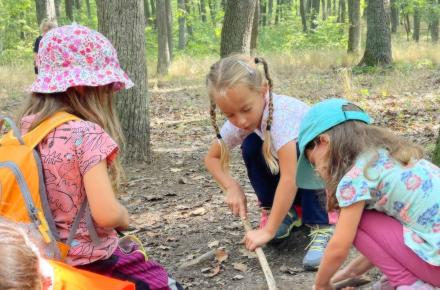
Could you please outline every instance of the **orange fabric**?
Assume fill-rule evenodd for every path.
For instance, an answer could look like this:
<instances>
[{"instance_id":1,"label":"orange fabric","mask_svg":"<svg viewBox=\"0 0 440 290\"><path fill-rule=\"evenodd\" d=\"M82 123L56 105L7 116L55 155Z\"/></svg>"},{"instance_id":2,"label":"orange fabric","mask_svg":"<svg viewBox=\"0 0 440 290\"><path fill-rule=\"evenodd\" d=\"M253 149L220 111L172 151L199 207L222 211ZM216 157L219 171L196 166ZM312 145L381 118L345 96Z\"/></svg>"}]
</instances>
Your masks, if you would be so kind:
<instances>
[{"instance_id":1,"label":"orange fabric","mask_svg":"<svg viewBox=\"0 0 440 290\"><path fill-rule=\"evenodd\" d=\"M127 281L123 281L108 277L94 273L79 269L73 267L63 263L50 260L49 262L54 271L55 281L53 289L56 290L135 290L135 285L132 283Z\"/></svg>"}]
</instances>

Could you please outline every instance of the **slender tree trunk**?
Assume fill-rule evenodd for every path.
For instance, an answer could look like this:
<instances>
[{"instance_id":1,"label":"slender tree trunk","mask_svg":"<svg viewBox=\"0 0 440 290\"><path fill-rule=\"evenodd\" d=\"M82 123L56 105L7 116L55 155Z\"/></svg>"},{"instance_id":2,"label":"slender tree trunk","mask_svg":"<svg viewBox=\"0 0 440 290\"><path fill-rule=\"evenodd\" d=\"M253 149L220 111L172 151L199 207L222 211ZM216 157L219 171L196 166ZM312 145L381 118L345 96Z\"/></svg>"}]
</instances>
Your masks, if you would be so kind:
<instances>
[{"instance_id":1,"label":"slender tree trunk","mask_svg":"<svg viewBox=\"0 0 440 290\"><path fill-rule=\"evenodd\" d=\"M207 12L206 7L206 3L205 1L207 0L200 0L200 4L201 18L202 22L207 22L207 16L206 18Z\"/></svg>"},{"instance_id":2,"label":"slender tree trunk","mask_svg":"<svg viewBox=\"0 0 440 290\"><path fill-rule=\"evenodd\" d=\"M193 30L191 18L191 4L192 6L191 0L183 0L185 1L186 17L186 23L188 35L192 36L193 34Z\"/></svg>"},{"instance_id":3,"label":"slender tree trunk","mask_svg":"<svg viewBox=\"0 0 440 290\"><path fill-rule=\"evenodd\" d=\"M397 1L398 0L391 0L390 4L391 6L391 33L396 34L397 32L398 27L399 23L399 5Z\"/></svg>"},{"instance_id":4,"label":"slender tree trunk","mask_svg":"<svg viewBox=\"0 0 440 290\"><path fill-rule=\"evenodd\" d=\"M72 22L74 21L73 10L73 0L65 0L65 9L66 15L70 22Z\"/></svg>"},{"instance_id":5,"label":"slender tree trunk","mask_svg":"<svg viewBox=\"0 0 440 290\"><path fill-rule=\"evenodd\" d=\"M55 0L54 5L55 3L55 11L56 17L58 20L61 16L61 9L60 11L61 0Z\"/></svg>"},{"instance_id":6,"label":"slender tree trunk","mask_svg":"<svg viewBox=\"0 0 440 290\"><path fill-rule=\"evenodd\" d=\"M383 0L368 0L367 8L366 12L367 16L367 35L365 52L360 64L369 66L376 65L384 65L392 63L391 42L391 37L390 28L387 22L386 13Z\"/></svg>"},{"instance_id":7,"label":"slender tree trunk","mask_svg":"<svg viewBox=\"0 0 440 290\"><path fill-rule=\"evenodd\" d=\"M179 29L179 43L178 48L181 50L185 48L186 42L185 20L186 16L185 4L185 0L178 0L178 5L179 13L178 11L179 19L178 17Z\"/></svg>"},{"instance_id":8,"label":"slender tree trunk","mask_svg":"<svg viewBox=\"0 0 440 290\"><path fill-rule=\"evenodd\" d=\"M210 15L212 23L214 24L216 23L217 11L217 1L215 0L208 0L208 3L210 11Z\"/></svg>"},{"instance_id":9,"label":"slender tree trunk","mask_svg":"<svg viewBox=\"0 0 440 290\"><path fill-rule=\"evenodd\" d=\"M157 25L156 10L156 0L148 0L150 1L151 13L151 18L152 18L151 22L153 26L154 31L155 30L157 29Z\"/></svg>"},{"instance_id":10,"label":"slender tree trunk","mask_svg":"<svg viewBox=\"0 0 440 290\"><path fill-rule=\"evenodd\" d=\"M281 0L277 0L276 4L277 2L275 13L275 25L276 25L280 22L281 12Z\"/></svg>"},{"instance_id":11,"label":"slender tree trunk","mask_svg":"<svg viewBox=\"0 0 440 290\"><path fill-rule=\"evenodd\" d=\"M322 12L322 20L326 20L327 18L326 0L321 0Z\"/></svg>"},{"instance_id":12,"label":"slender tree trunk","mask_svg":"<svg viewBox=\"0 0 440 290\"><path fill-rule=\"evenodd\" d=\"M273 7L273 0L268 0L268 23L266 24L271 25L272 23Z\"/></svg>"},{"instance_id":13,"label":"slender tree trunk","mask_svg":"<svg viewBox=\"0 0 440 290\"><path fill-rule=\"evenodd\" d=\"M420 19L421 17L420 12L420 8L417 4L414 8L414 14L413 19L414 23L413 32L413 36L412 36L414 41L419 42L420 36Z\"/></svg>"},{"instance_id":14,"label":"slender tree trunk","mask_svg":"<svg viewBox=\"0 0 440 290\"><path fill-rule=\"evenodd\" d=\"M332 11L332 15L336 15L338 6L338 2L339 4L338 0L333 0ZM339 16L338 14L338 18L339 20Z\"/></svg>"},{"instance_id":15,"label":"slender tree trunk","mask_svg":"<svg viewBox=\"0 0 440 290\"><path fill-rule=\"evenodd\" d=\"M145 24L143 6L142 0L97 0L98 23L98 27L101 32L109 38L118 53L121 66L135 83L133 88L119 92L116 99L118 113L126 140L125 147L122 151L127 162L131 162L145 160L149 160L150 156L149 102L147 80L146 51L146 47L144 31Z\"/></svg>"},{"instance_id":16,"label":"slender tree trunk","mask_svg":"<svg viewBox=\"0 0 440 290\"><path fill-rule=\"evenodd\" d=\"M332 14L332 2L331 0L327 0L327 16L331 16Z\"/></svg>"},{"instance_id":17,"label":"slender tree trunk","mask_svg":"<svg viewBox=\"0 0 440 290\"><path fill-rule=\"evenodd\" d=\"M250 54L250 46L253 20L256 3L256 0L241 0L239 1L227 1L225 14L221 37L221 46L220 53L222 58L232 53L237 52Z\"/></svg>"},{"instance_id":18,"label":"slender tree trunk","mask_svg":"<svg viewBox=\"0 0 440 290\"><path fill-rule=\"evenodd\" d=\"M360 0L348 0L349 20L349 26L348 49L348 53L351 53L358 54L360 50L360 38L361 34L360 25Z\"/></svg>"},{"instance_id":19,"label":"slender tree trunk","mask_svg":"<svg viewBox=\"0 0 440 290\"><path fill-rule=\"evenodd\" d=\"M345 23L346 15L346 1L344 0L339 0L339 9L337 22L340 23Z\"/></svg>"},{"instance_id":20,"label":"slender tree trunk","mask_svg":"<svg viewBox=\"0 0 440 290\"><path fill-rule=\"evenodd\" d=\"M315 31L318 25L318 18L320 7L320 0L312 0L312 4L311 15L310 19L311 21L310 27L312 32Z\"/></svg>"},{"instance_id":21,"label":"slender tree trunk","mask_svg":"<svg viewBox=\"0 0 440 290\"><path fill-rule=\"evenodd\" d=\"M144 4L144 9L145 21L145 25L146 27L150 25L151 24L150 21L151 14L150 9L150 5L149 0L143 0Z\"/></svg>"},{"instance_id":22,"label":"slender tree trunk","mask_svg":"<svg viewBox=\"0 0 440 290\"><path fill-rule=\"evenodd\" d=\"M260 6L261 24L262 26L266 26L267 24L267 10L266 12L267 4L267 0L260 0Z\"/></svg>"},{"instance_id":23,"label":"slender tree trunk","mask_svg":"<svg viewBox=\"0 0 440 290\"><path fill-rule=\"evenodd\" d=\"M158 53L157 72L159 75L163 75L167 74L170 63L171 58L170 54L168 34L168 22L166 6L166 0L157 0L156 14L158 35Z\"/></svg>"},{"instance_id":24,"label":"slender tree trunk","mask_svg":"<svg viewBox=\"0 0 440 290\"><path fill-rule=\"evenodd\" d=\"M173 56L173 51L174 47L173 40L173 33L172 26L173 28L172 22L173 18L172 17L172 11L171 0L165 0L166 9L167 23L167 31L168 45L170 57L170 60L172 60Z\"/></svg>"},{"instance_id":25,"label":"slender tree trunk","mask_svg":"<svg viewBox=\"0 0 440 290\"><path fill-rule=\"evenodd\" d=\"M305 8L306 2L306 0L299 0L300 10L301 20L304 34L308 32L307 23L306 6Z\"/></svg>"},{"instance_id":26,"label":"slender tree trunk","mask_svg":"<svg viewBox=\"0 0 440 290\"><path fill-rule=\"evenodd\" d=\"M432 6L430 16L430 29L431 39L433 43L437 43L439 39L439 16L437 13L436 9L439 9L440 7L440 0L438 0L438 2L437 4L435 0L432 0L431 3Z\"/></svg>"},{"instance_id":27,"label":"slender tree trunk","mask_svg":"<svg viewBox=\"0 0 440 290\"><path fill-rule=\"evenodd\" d=\"M251 54L255 54L256 48L257 50L258 31L259 27L260 12L260 8L259 1L261 0L256 0L256 4L255 8L253 21L252 26L251 39L250 48Z\"/></svg>"},{"instance_id":28,"label":"slender tree trunk","mask_svg":"<svg viewBox=\"0 0 440 290\"><path fill-rule=\"evenodd\" d=\"M75 7L77 10L81 10L82 6L82 4L81 0L74 0L75 4Z\"/></svg>"}]
</instances>

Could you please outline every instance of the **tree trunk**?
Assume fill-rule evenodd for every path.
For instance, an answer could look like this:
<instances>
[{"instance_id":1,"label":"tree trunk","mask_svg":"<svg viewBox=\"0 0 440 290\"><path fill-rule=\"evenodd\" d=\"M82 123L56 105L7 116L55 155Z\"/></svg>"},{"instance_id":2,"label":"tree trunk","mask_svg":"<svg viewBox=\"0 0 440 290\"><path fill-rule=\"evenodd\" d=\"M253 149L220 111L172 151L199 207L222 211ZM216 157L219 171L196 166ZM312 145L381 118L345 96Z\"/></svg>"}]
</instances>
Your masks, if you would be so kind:
<instances>
[{"instance_id":1,"label":"tree trunk","mask_svg":"<svg viewBox=\"0 0 440 290\"><path fill-rule=\"evenodd\" d=\"M421 15L420 11L420 7L416 4L415 8L414 6L414 11L413 22L414 20L413 26L414 24L413 31L413 35L412 37L414 41L418 42L420 38L420 19Z\"/></svg>"},{"instance_id":2,"label":"tree trunk","mask_svg":"<svg viewBox=\"0 0 440 290\"><path fill-rule=\"evenodd\" d=\"M77 10L81 10L82 5L81 0L74 0L75 2L75 7Z\"/></svg>"},{"instance_id":3,"label":"tree trunk","mask_svg":"<svg viewBox=\"0 0 440 290\"><path fill-rule=\"evenodd\" d=\"M74 21L73 10L73 0L65 0L65 9L66 15L70 22L72 22Z\"/></svg>"},{"instance_id":4,"label":"tree trunk","mask_svg":"<svg viewBox=\"0 0 440 290\"><path fill-rule=\"evenodd\" d=\"M151 13L151 22L153 26L153 29L156 30L157 28L156 10L156 0L147 0L150 1Z\"/></svg>"},{"instance_id":5,"label":"tree trunk","mask_svg":"<svg viewBox=\"0 0 440 290\"><path fill-rule=\"evenodd\" d=\"M97 0L98 27L101 32L108 37L116 49L121 65L135 84L133 88L119 92L117 99L116 97L118 113L123 131L125 136L126 144L122 151L124 154L124 160L130 162L150 159L150 148L149 103L147 79L146 52L146 47L144 30L145 24L143 5L142 0Z\"/></svg>"},{"instance_id":6,"label":"tree trunk","mask_svg":"<svg viewBox=\"0 0 440 290\"><path fill-rule=\"evenodd\" d=\"M326 0L321 0L321 6L322 16L322 20L326 20L327 18Z\"/></svg>"},{"instance_id":7,"label":"tree trunk","mask_svg":"<svg viewBox=\"0 0 440 290\"><path fill-rule=\"evenodd\" d=\"M260 21L262 26L266 26L267 24L267 10L266 12L267 5L267 0L260 0L260 13L261 17Z\"/></svg>"},{"instance_id":8,"label":"tree trunk","mask_svg":"<svg viewBox=\"0 0 440 290\"><path fill-rule=\"evenodd\" d=\"M277 0L277 3L275 13L275 25L276 25L280 22L281 12L281 0Z\"/></svg>"},{"instance_id":9,"label":"tree trunk","mask_svg":"<svg viewBox=\"0 0 440 290\"><path fill-rule=\"evenodd\" d=\"M186 23L188 35L192 36L193 35L193 31L191 17L190 18L191 10L191 0L183 0L185 1L186 17Z\"/></svg>"},{"instance_id":10,"label":"tree trunk","mask_svg":"<svg viewBox=\"0 0 440 290\"><path fill-rule=\"evenodd\" d=\"M221 45L220 52L222 58L232 53L237 52L249 54L250 52L250 47L252 27L256 2L255 0L242 0L238 1L227 1L226 8L221 36Z\"/></svg>"},{"instance_id":11,"label":"tree trunk","mask_svg":"<svg viewBox=\"0 0 440 290\"><path fill-rule=\"evenodd\" d=\"M398 0L391 0L391 33L396 34L397 32L398 27L399 23L399 3L396 1Z\"/></svg>"},{"instance_id":12,"label":"tree trunk","mask_svg":"<svg viewBox=\"0 0 440 290\"><path fill-rule=\"evenodd\" d=\"M173 40L173 33L172 26L173 28L172 22L173 18L172 17L172 11L171 0L165 0L166 9L167 25L167 30L168 46L169 50L170 60L171 61L173 57L173 47L174 49Z\"/></svg>"},{"instance_id":13,"label":"tree trunk","mask_svg":"<svg viewBox=\"0 0 440 290\"><path fill-rule=\"evenodd\" d=\"M272 24L273 7L273 0L268 0L268 19L267 24L270 25Z\"/></svg>"},{"instance_id":14,"label":"tree trunk","mask_svg":"<svg viewBox=\"0 0 440 290\"><path fill-rule=\"evenodd\" d=\"M210 13L211 20L214 25L216 23L217 11L217 1L215 0L208 0L208 2Z\"/></svg>"},{"instance_id":15,"label":"tree trunk","mask_svg":"<svg viewBox=\"0 0 440 290\"><path fill-rule=\"evenodd\" d=\"M348 53L351 53L358 54L360 50L360 38L361 34L360 25L360 0L348 0L349 20L349 25L348 48Z\"/></svg>"},{"instance_id":16,"label":"tree trunk","mask_svg":"<svg viewBox=\"0 0 440 290\"><path fill-rule=\"evenodd\" d=\"M345 0L339 0L339 9L337 21L339 23L345 23L346 15L346 4Z\"/></svg>"},{"instance_id":17,"label":"tree trunk","mask_svg":"<svg viewBox=\"0 0 440 290\"><path fill-rule=\"evenodd\" d=\"M144 8L145 22L145 26L147 26L151 25L150 20L151 17L150 6L149 0L145 0L143 1L144 3Z\"/></svg>"},{"instance_id":18,"label":"tree trunk","mask_svg":"<svg viewBox=\"0 0 440 290\"><path fill-rule=\"evenodd\" d=\"M318 18L320 7L320 0L311 0L312 2L311 16L310 18L311 22L310 27L312 32L315 31L318 25Z\"/></svg>"},{"instance_id":19,"label":"tree trunk","mask_svg":"<svg viewBox=\"0 0 440 290\"><path fill-rule=\"evenodd\" d=\"M158 35L158 53L157 72L159 75L163 75L167 74L170 63L171 58L170 53L168 35L168 23L166 7L166 0L157 0L156 14Z\"/></svg>"},{"instance_id":20,"label":"tree trunk","mask_svg":"<svg viewBox=\"0 0 440 290\"><path fill-rule=\"evenodd\" d=\"M46 19L57 22L56 21L57 17L56 16L56 12L54 0L35 0L36 10L36 16L38 25L40 25L44 19Z\"/></svg>"},{"instance_id":21,"label":"tree trunk","mask_svg":"<svg viewBox=\"0 0 440 290\"><path fill-rule=\"evenodd\" d=\"M56 0L54 1L55 7L55 11L56 17L57 19L61 17L61 10L60 8L61 4L61 0Z\"/></svg>"},{"instance_id":22,"label":"tree trunk","mask_svg":"<svg viewBox=\"0 0 440 290\"><path fill-rule=\"evenodd\" d=\"M306 2L306 0L299 0L300 10L301 20L304 34L308 32L307 23L306 6L305 8Z\"/></svg>"},{"instance_id":23,"label":"tree trunk","mask_svg":"<svg viewBox=\"0 0 440 290\"><path fill-rule=\"evenodd\" d=\"M438 166L440 166L440 130L439 128L439 133L437 139L436 145L433 154L433 163Z\"/></svg>"},{"instance_id":24,"label":"tree trunk","mask_svg":"<svg viewBox=\"0 0 440 290\"><path fill-rule=\"evenodd\" d=\"M186 16L185 4L185 0L178 0L178 7L179 13L178 11L179 19L178 17L179 29L179 41L178 48L181 50L185 48L186 42L185 20Z\"/></svg>"},{"instance_id":25,"label":"tree trunk","mask_svg":"<svg viewBox=\"0 0 440 290\"><path fill-rule=\"evenodd\" d=\"M332 2L331 0L327 0L327 17L332 15Z\"/></svg>"},{"instance_id":26,"label":"tree trunk","mask_svg":"<svg viewBox=\"0 0 440 290\"><path fill-rule=\"evenodd\" d=\"M205 0L200 0L200 6L201 18L202 22L206 22L207 20L206 14L207 16L206 4Z\"/></svg>"},{"instance_id":27,"label":"tree trunk","mask_svg":"<svg viewBox=\"0 0 440 290\"><path fill-rule=\"evenodd\" d=\"M251 40L250 47L251 54L255 54L257 47L258 33L260 14L260 8L259 1L261 0L256 0L256 3L254 11L254 16L252 26Z\"/></svg>"},{"instance_id":28,"label":"tree trunk","mask_svg":"<svg viewBox=\"0 0 440 290\"><path fill-rule=\"evenodd\" d=\"M391 37L390 28L387 24L386 12L384 6L384 0L368 0L366 12L367 16L367 35L365 52L360 64L369 66L378 65L392 64L391 41Z\"/></svg>"},{"instance_id":29,"label":"tree trunk","mask_svg":"<svg viewBox=\"0 0 440 290\"><path fill-rule=\"evenodd\" d=\"M437 9L439 9L440 0L438 0L438 2L437 4L435 0L431 0L431 4L432 6L430 14L430 29L431 39L433 43L437 43L439 39L439 16L437 13Z\"/></svg>"}]
</instances>

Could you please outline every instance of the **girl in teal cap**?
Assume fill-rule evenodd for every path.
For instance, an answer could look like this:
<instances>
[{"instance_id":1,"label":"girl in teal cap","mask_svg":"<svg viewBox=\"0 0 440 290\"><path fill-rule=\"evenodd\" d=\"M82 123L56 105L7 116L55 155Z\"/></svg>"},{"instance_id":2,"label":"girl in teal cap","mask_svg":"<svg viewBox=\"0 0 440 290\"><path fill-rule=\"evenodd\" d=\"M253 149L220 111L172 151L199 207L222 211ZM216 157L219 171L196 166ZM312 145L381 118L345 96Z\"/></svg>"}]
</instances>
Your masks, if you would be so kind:
<instances>
[{"instance_id":1,"label":"girl in teal cap","mask_svg":"<svg viewBox=\"0 0 440 290\"><path fill-rule=\"evenodd\" d=\"M325 251L315 282L315 289L332 289L331 282L360 274L374 267L378 267L384 274L388 280L382 280L380 287L387 285L388 289L432 289L440 286L440 168L422 158L423 153L421 148L396 136L389 131L369 124L369 117L360 108L341 99L333 99L322 102L311 108L301 124L299 139L301 154L297 169L303 173L308 171L310 175L297 175L297 182L300 187L313 188L319 184L311 170L315 171L325 186L328 198L328 211L339 211L339 217L334 234ZM346 258L353 244L362 255L343 270L334 275Z\"/></svg>"}]
</instances>

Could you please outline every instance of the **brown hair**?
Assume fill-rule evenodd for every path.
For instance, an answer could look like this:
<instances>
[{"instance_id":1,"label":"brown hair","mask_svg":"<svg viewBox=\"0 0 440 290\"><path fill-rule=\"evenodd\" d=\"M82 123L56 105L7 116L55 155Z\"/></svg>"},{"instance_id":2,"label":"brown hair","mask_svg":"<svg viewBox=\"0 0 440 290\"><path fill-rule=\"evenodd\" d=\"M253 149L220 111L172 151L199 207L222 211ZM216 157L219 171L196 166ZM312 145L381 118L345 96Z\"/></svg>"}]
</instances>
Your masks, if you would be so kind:
<instances>
[{"instance_id":1,"label":"brown hair","mask_svg":"<svg viewBox=\"0 0 440 290\"><path fill-rule=\"evenodd\" d=\"M347 121L336 126L325 132L330 137L330 142L328 154L326 157L328 161L327 174L329 178L326 182L326 187L328 194L328 210L334 210L339 208L335 194L339 183L343 177L351 168L360 154L368 152L375 153L373 157L369 160L364 168L364 175L369 179L367 172L369 167L376 162L379 156L377 150L381 148L385 149L390 153L391 157L405 166L409 164L412 160L422 158L423 154L423 149L419 146L407 141L400 137L395 135L389 130L357 121ZM358 107L350 104L343 108L347 111L360 111ZM317 142L316 139L311 142Z\"/></svg>"},{"instance_id":2,"label":"brown hair","mask_svg":"<svg viewBox=\"0 0 440 290\"><path fill-rule=\"evenodd\" d=\"M206 78L206 84L210 100L210 110L211 122L221 146L221 161L223 169L227 171L229 164L229 151L225 143L222 139L219 128L216 121L216 104L214 98L217 96L224 96L229 88L239 85L243 85L251 90L259 92L266 83L269 87L269 105L268 103L269 113L263 146L263 155L268 166L272 173L275 174L279 172L279 165L271 150L272 142L270 133L273 116L273 98L272 91L273 83L270 76L267 61L259 57L252 58L246 55L240 54L235 54L220 60L211 66L210 70ZM264 73L259 70L257 64L263 64Z\"/></svg>"},{"instance_id":3,"label":"brown hair","mask_svg":"<svg viewBox=\"0 0 440 290\"><path fill-rule=\"evenodd\" d=\"M0 222L0 256L2 260L0 264L0 289L11 290L38 290L42 289L42 277L39 266L40 258L36 250L24 233L16 227L7 223Z\"/></svg>"},{"instance_id":4,"label":"brown hair","mask_svg":"<svg viewBox=\"0 0 440 290\"><path fill-rule=\"evenodd\" d=\"M19 116L18 124L23 117L36 114L36 118L29 129L33 129L43 121L57 112L64 111L75 115L81 119L95 123L102 127L121 147L123 144L123 136L120 124L113 103L113 87L110 83L110 85L94 87L81 87L81 90L70 88L65 92L48 94L42 93L33 93L28 100ZM115 158L110 167L110 174L112 178L112 182L115 190L119 191L121 180L123 173L119 158Z\"/></svg>"}]
</instances>

